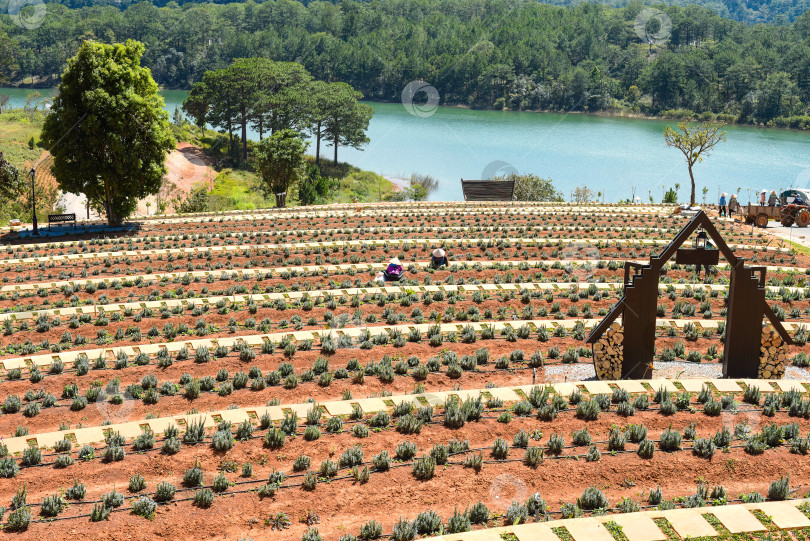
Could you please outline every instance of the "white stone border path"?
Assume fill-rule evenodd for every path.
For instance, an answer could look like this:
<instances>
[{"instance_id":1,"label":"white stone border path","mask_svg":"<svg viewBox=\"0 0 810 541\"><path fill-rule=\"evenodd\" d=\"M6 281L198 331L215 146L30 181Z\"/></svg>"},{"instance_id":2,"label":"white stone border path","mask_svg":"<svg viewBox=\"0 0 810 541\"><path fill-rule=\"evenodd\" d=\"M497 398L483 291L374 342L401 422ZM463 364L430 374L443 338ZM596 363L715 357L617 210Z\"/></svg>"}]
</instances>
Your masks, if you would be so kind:
<instances>
[{"instance_id":1,"label":"white stone border path","mask_svg":"<svg viewBox=\"0 0 810 541\"><path fill-rule=\"evenodd\" d=\"M245 250L272 250L320 248L364 247L373 248L386 246L391 247L406 245L414 247L420 245L453 247L458 249L469 248L478 248L478 242L487 243L508 242L514 248L516 243L524 247L545 247L551 238L494 238L430 239L415 239L365 240L287 243L204 246L189 248L179 248L93 252L35 257L0 259L0 265L32 264L63 261L89 260L150 255L178 255L217 252L233 252ZM565 245L587 244L605 248L618 245L645 246L666 246L670 241L659 239L579 239L573 239ZM732 244L728 246L732 250L751 250L759 252L773 252L785 254L791 253L791 249L768 246ZM555 247L558 243L552 243L550 247ZM595 262L605 258L594 258Z\"/></svg>"},{"instance_id":2,"label":"white stone border path","mask_svg":"<svg viewBox=\"0 0 810 541\"><path fill-rule=\"evenodd\" d=\"M718 537L722 535L703 515L713 515L731 534L764 532L768 529L751 511L758 510L771 519L774 525L783 530L810 527L810 520L798 507L810 501L806 499L779 501L659 511L646 511L623 514L613 514L595 517L578 518L483 529L464 533L427 538L423 541L503 541L505 533L514 535L518 541L562 541L552 528L565 528L575 541L614 541L614 537L605 526L608 521L620 526L628 541L665 541L669 538L652 519L665 518L682 539L701 537Z\"/></svg>"},{"instance_id":3,"label":"white stone border path","mask_svg":"<svg viewBox=\"0 0 810 541\"><path fill-rule=\"evenodd\" d=\"M188 339L184 337L177 341L78 350L8 358L0 361L5 370L34 366L45 370L58 359L64 363L65 368L71 368L77 357L84 353L91 360L102 356L107 359L113 359L119 351L131 356L141 353L156 355L160 349L165 349L170 353L175 353L185 346L191 352L200 347L214 348L218 346L232 347L243 343L249 346L260 346L265 340L278 344L286 337L290 337L295 341L312 340L317 344L323 336L331 334L335 336L345 335L357 339L366 329L371 337L398 330L406 335L413 329L417 329L424 335L434 323L345 327L338 329L307 330L235 336L221 336L210 339ZM453 332L459 334L467 326L471 326L478 334L485 327L490 327L497 333L509 326L515 330L527 324L535 332L540 326L551 330L559 326L570 330L579 322L583 323L586 329L596 326L602 319L578 319L570 318L559 320L544 319L528 320L466 322L443 323L438 325L442 334ZM656 319L656 326L682 328L689 323L693 324L699 329L716 329L725 319L708 320ZM795 331L803 322L782 322L783 327L788 331ZM621 324L621 317L615 320Z\"/></svg>"},{"instance_id":4,"label":"white stone border path","mask_svg":"<svg viewBox=\"0 0 810 541\"><path fill-rule=\"evenodd\" d=\"M109 285L112 281L134 280L141 277L144 281L152 280L171 279L188 275L193 278L205 278L210 275L218 278L226 273L245 278L267 273L280 274L284 272L313 273L346 271L352 269L357 272L367 272L384 269L388 264L384 263L368 263L274 267L262 267L246 269L228 269L141 274L128 274L94 278L90 277L35 283L24 282L2 285L0 292L34 290L45 288L60 288L64 285L68 285L105 282ZM538 269L540 264L550 266L554 264L580 266L601 261L609 262L612 260L583 260L562 259L558 260L523 260L517 261L475 260L453 261L449 270L462 270L462 264L471 268L478 264L485 268L500 266L509 266L513 270L519 270L519 265L529 265L529 270ZM765 266L768 272L798 273L803 274L810 273L810 268L782 266ZM430 262L418 261L407 264L426 269ZM727 269L729 264L722 262L715 267L719 269ZM648 260L620 260L644 264L648 264Z\"/></svg>"},{"instance_id":5,"label":"white stone border path","mask_svg":"<svg viewBox=\"0 0 810 541\"><path fill-rule=\"evenodd\" d=\"M412 226L364 226L351 228L347 227L339 228L288 230L254 232L263 235L275 235L283 232L290 235L305 234L349 234L358 232L363 233L384 233L434 231L467 231L482 232L515 231L522 229L526 226ZM604 232L675 232L680 229L675 225L669 228L647 227L597 227L593 229L582 226L551 226L537 229L551 233L561 231ZM41 247L48 249L77 246L81 243L85 247L92 247L88 240L71 240L34 244L12 245L0 245L0 251L25 251L30 248ZM178 235L130 237L113 237L102 239L108 242L124 240L134 240L138 242L164 242L190 240L189 236L198 234L185 233ZM210 239L239 239L233 234L227 235L216 233ZM209 236L200 238L208 240Z\"/></svg>"},{"instance_id":6,"label":"white stone border path","mask_svg":"<svg viewBox=\"0 0 810 541\"><path fill-rule=\"evenodd\" d=\"M260 406L214 411L189 415L181 414L101 426L80 428L2 439L11 454L20 453L28 446L35 445L39 447L49 448L66 437L73 439L80 445L98 443L105 440L105 432L118 432L127 439L138 437L143 431L149 430L157 435L162 434L170 425L182 428L194 421L202 421L206 428L213 428L222 420L227 420L236 425L246 420L257 420L267 413L273 422L283 419L286 412L293 411L302 419L313 406L321 406L327 416L351 415L354 403L366 414L388 410L403 402L411 402L418 406L424 405L441 406L453 395L462 400L479 398L483 393L506 402L516 402L524 399L535 386L549 386L557 394L567 398L576 389L591 394L611 394L614 388L623 389L632 394L654 392L663 387L673 393L681 392L676 383L691 392L699 392L704 385L714 387L720 393L743 392L743 387L757 386L764 393L794 390L806 394L810 381L786 380L708 379L674 380L662 379L570 382L501 387L469 390L435 391L416 394L329 401L316 403L284 404L277 406Z\"/></svg>"},{"instance_id":7,"label":"white stone border path","mask_svg":"<svg viewBox=\"0 0 810 541\"><path fill-rule=\"evenodd\" d=\"M302 298L306 295L315 303L322 301L325 296L348 297L381 293L388 294L439 292L448 293L458 291L467 293L476 292L486 293L527 289L531 292L544 291L569 291L572 287L578 290L588 289L592 285L599 290L620 291L624 285L620 282L525 282L518 284L495 284L491 283L479 284L452 285L444 284L408 286L367 287L358 287L334 289L241 294L162 299L151 301L115 302L109 303L16 312L0 313L0 323L8 319L15 320L26 320L35 319L41 316L68 316L84 314L96 314L101 310L108 314L146 308L154 309L182 307L198 305L213 305L222 300L235 303L264 302L280 299L289 301ZM664 292L670 285L677 291L689 289L695 290L726 291L729 286L722 284L673 284L664 284L659 290ZM792 293L799 291L803 293L806 288L775 286L765 286L769 292L777 293L783 288Z\"/></svg>"}]
</instances>

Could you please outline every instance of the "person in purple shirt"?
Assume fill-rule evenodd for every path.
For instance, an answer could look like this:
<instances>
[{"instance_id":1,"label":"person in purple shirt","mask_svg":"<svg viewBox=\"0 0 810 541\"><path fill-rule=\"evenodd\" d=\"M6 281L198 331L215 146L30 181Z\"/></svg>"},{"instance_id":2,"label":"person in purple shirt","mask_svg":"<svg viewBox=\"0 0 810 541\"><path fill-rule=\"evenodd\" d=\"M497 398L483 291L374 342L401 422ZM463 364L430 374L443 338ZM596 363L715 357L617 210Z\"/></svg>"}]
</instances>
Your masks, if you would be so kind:
<instances>
[{"instance_id":1,"label":"person in purple shirt","mask_svg":"<svg viewBox=\"0 0 810 541\"><path fill-rule=\"evenodd\" d=\"M391 281L395 282L400 280L404 273L404 271L400 261L398 258L394 257L389 261L389 265L384 272L385 281L387 282Z\"/></svg>"}]
</instances>

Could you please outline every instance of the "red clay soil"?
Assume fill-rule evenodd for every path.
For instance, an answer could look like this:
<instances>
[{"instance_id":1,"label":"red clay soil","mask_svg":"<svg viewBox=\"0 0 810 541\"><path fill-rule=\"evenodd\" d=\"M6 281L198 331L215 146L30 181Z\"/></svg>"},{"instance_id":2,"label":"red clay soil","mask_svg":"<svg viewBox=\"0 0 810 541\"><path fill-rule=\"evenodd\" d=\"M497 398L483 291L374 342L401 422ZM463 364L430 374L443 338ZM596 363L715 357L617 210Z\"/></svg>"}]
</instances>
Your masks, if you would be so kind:
<instances>
[{"instance_id":1,"label":"red clay soil","mask_svg":"<svg viewBox=\"0 0 810 541\"><path fill-rule=\"evenodd\" d=\"M167 173L164 179L173 185L172 198L184 199L191 191L194 186L200 184L206 186L209 191L214 185L214 179L218 174L213 168L209 158L197 147L187 142L179 142L174 150L166 158ZM138 202L137 214L142 215L157 213L155 197L151 196ZM170 202L167 207L167 213L175 212L174 203ZM148 210L146 204L147 200L152 203Z\"/></svg>"},{"instance_id":2,"label":"red clay soil","mask_svg":"<svg viewBox=\"0 0 810 541\"><path fill-rule=\"evenodd\" d=\"M132 498L127 488L130 475L143 474L149 494L161 480L181 488L183 474L198 460L208 486L222 467L253 463L253 480L264 482L275 469L291 475L293 462L300 454L310 455L312 471L328 458L337 461L344 450L360 443L366 460L386 449L390 454L403 439L416 443L420 458L436 443L468 439L472 448L483 448L484 465L480 472L457 465L437 468L433 480L417 482L408 463L385 473L372 473L370 481L362 485L346 478L318 484L313 493L288 485L301 483L303 475L290 476L275 497L262 499L254 492L233 494L236 490L257 489L262 482L233 486L208 509L195 508L190 501L178 501L159 508L153 521L123 511L112 513L108 522L91 523L87 517L32 524L23 536L34 538L151 539L250 538L299 539L307 527L298 520L310 509L319 515L318 531L329 541L354 533L371 518L380 522L386 535L401 516L412 520L426 508L437 511L445 523L456 508L461 511L480 500L500 515L515 496L524 501L537 490L555 512L593 485L603 490L614 506L625 496L644 504L649 489L661 484L666 500L695 493L697 480L723 485L733 499L743 492L767 493L769 482L789 472L792 488L807 486L810 476L808 457L790 453L786 445L752 457L738 447L718 451L710 461L694 456L687 441L682 451L667 454L657 449L652 460L638 458L635 444L626 444L632 452L610 455L605 444L612 425L644 424L654 440L669 426L680 430L696 421L698 437L712 437L722 426L745 422L757 433L769 422L798 423L801 435L810 431L810 420L789 417L783 408L771 419L743 404L738 412L708 418L693 398L694 413L686 411L667 417L655 411L639 411L627 419L604 411L596 421L582 422L569 409L548 423L534 418L514 418L508 425L494 421L500 411L485 410L483 420L452 430L435 423L423 427L420 434L402 435L393 428L372 431L367 439L353 437L348 421L340 435L324 433L314 442L297 436L275 451L262 446L263 430L224 453L215 452L210 443L184 447L173 457L156 450L136 454L128 445L125 460L108 464L96 459L59 469L50 466L23 468L15 479L0 479L0 505L8 505L13 493L25 483L31 505L72 485L75 478L87 486L86 501L95 501L114 488ZM144 219L142 230L133 235L135 249L193 245L317 241L326 238L321 234L251 239L228 238L154 242L140 239L146 235L270 231L367 226L516 225L571 244L580 236L612 238L643 237L643 232L588 232L590 225L670 226L675 222L665 216L490 215L484 210L478 216L443 213L387 215L381 219L360 216L268 219L169 224ZM276 399L282 404L336 400L347 390L357 399L375 395L412 393L418 385L409 372L384 385L376 375L354 384L351 376L323 388L314 382L301 382L294 390L276 386L259 391L237 390L225 397L203 392L196 400L164 396L153 406L134 400L119 406L91 404L76 413L66 407L44 408L32 419L12 412L0 416L0 434L11 435L19 424L28 427L30 435L59 429L59 424L99 426L109 417L115 422L263 404ZM550 347L562 353L583 343L568 336L539 342L534 334L530 339L508 342L499 335L493 340L430 346L426 340L396 348L391 345L339 350L329 358L329 371L345 366L355 357L362 366L391 354L395 363L416 355L422 363L446 350L462 356L487 347L491 362L452 380L445 372L429 374L419 389L431 391L531 384L532 370L494 370L496 359L520 348L527 359L538 349L547 359ZM180 361L165 369L148 366L47 376L35 386L26 379L0 382L0 404L9 395L23 396L28 389L41 389L60 398L65 385L76 383L82 396L93 382L104 385L118 376L121 391L152 373L162 382L178 383L183 373L199 379L227 369L230 377L255 365L265 374L288 361L299 375L311 368L320 354L317 342L313 351L299 351L289 360L279 349L243 364L235 353L203 363ZM315 263L315 257L342 262L384 260L398 254L403 261L427 260L428 252L419 245L406 252L400 248L315 254L298 250L243 254L201 253L189 260L195 268L246 268ZM492 462L489 450L497 437L510 443L520 429L543 432L531 445L545 445L553 433L561 434L570 446L572 432L586 426L603 455L597 463L583 460L587 448L566 448L562 459L548 458L534 470L520 462L525 451L511 448L508 462ZM273 288L277 285L326 288L342 282L366 284L374 273L356 274L217 281L183 286L184 294L211 295L237 286ZM189 259L135 256L115 259L107 267L103 260L87 261L87 277L116 277L168 270L184 275ZM241 308L220 316L214 309L201 317L221 329L205 338L258 334L256 329L227 330L228 319L272 319L274 334L280 320L298 314L305 320L323 321L324 305L312 310L261 308L254 315ZM583 258L555 246L544 247L458 248L454 258L524 259ZM2 346L25 341L58 343L65 330L94 340L98 327L88 323L69 330L63 317L62 325L40 334L33 328L2 338ZM51 265L5 266L6 273L29 282L58 279L59 272L79 274L85 265L70 261ZM80 301L107 295L111 302L124 302L178 288L180 284L156 282L148 286L75 293ZM104 327L109 333L135 324L142 330L141 344L164 341L145 337L149 327L184 323L193 329L198 318L187 311L171 318L149 317L136 324L129 317ZM569 274L563 269L507 271L524 280L588 280L580 268ZM618 246L601 249L592 259L642 259L662 247ZM453 304L457 313L475 305L482 312L508 306L510 314L524 309L521 300L492 297L479 305L467 299ZM810 257L740 250L737 255L765 262L810 266ZM36 295L0 300L0 309L70 300L59 293L43 298ZM123 244L42 248L21 255L128 249ZM456 280L505 281L506 271L468 269L454 274ZM419 300L410 306L389 305L395 312L409 315L414 308L442 313L451 304L445 299L426 306ZM751 241L746 228L720 225L743 244L769 241L757 232ZM293 523L289 529L273 532L264 521L277 512L285 512ZM614 292L600 300L582 299L576 303L580 310L588 303L595 314L617 300ZM706 352L711 344L723 348L716 335L685 343L686 350ZM568 377L556 364L553 370L537 370L537 383ZM93 504L71 504L60 517L88 514ZM582 231L545 231L541 228L552 224L583 225ZM619 281L624 270L595 269L593 275ZM503 233L447 232L440 235L495 238ZM657 338L659 351L683 340L682 336ZM554 296L564 314L572 303L563 291ZM380 316L385 308L364 303L360 313ZM723 304L722 297L707 299L717 319ZM669 271L672 280L692 279L688 270ZM773 300L787 309L809 307L806 300L789 303ZM532 309L552 307L543 297L530 302ZM128 338L103 347L110 350L135 343ZM337 316L355 311L345 303L332 311ZM448 270L430 275L434 284L448 278ZM383 234L392 238L436 236L431 234ZM669 313L674 303L665 293L660 301ZM350 232L331 236L371 237L375 234ZM231 482L242 482L238 471L224 474ZM193 489L177 492L177 500L193 496ZM54 460L53 452L44 450L46 464ZM427 273L408 274L422 283ZM0 257L20 257L20 252L4 252ZM76 350L99 348L92 341ZM792 346L788 356L808 349ZM786 273L771 273L770 278L784 279ZM667 238L654 232L649 238Z\"/></svg>"},{"instance_id":3,"label":"red clay soil","mask_svg":"<svg viewBox=\"0 0 810 541\"><path fill-rule=\"evenodd\" d=\"M22 412L0 416L0 434L11 435L18 425L28 426L31 434L58 430L60 424L96 426L108 418L117 423L144 418L148 415L163 416L184 414L193 409L200 411L220 410L234 404L243 407L263 405L275 398L283 404L302 403L311 398L319 402L337 399L347 390L356 398L378 396L384 392L396 395L412 393L418 382L413 377L409 375L397 375L391 383L383 384L377 376L365 376L363 384L354 383L351 377L342 380L334 379L328 387L320 387L316 381L299 383L295 389L286 389L282 386L269 386L262 391L236 390L229 396L220 397L214 392L202 392L196 400L184 399L182 387L176 396L161 396L157 404L148 406L141 400L133 400L117 406L104 402L88 405L85 409L75 412L66 407L44 408L34 418L26 418ZM499 387L532 384L532 371L524 364L512 362L512 370L495 369L495 360L517 349L522 350L527 360L537 349L541 351L549 364L559 369L559 359L548 359L548 348L556 347L561 353L572 347L580 347L582 342L570 338L553 338L544 344L532 338L511 343L502 340L479 341L473 344L447 343L437 349L424 342L400 348L376 346L370 350L341 349L329 358L329 370L345 367L350 359L356 359L364 366L371 362L379 362L385 354L394 357L393 364L412 356L418 357L422 363L444 351L454 351L458 356L473 355L478 348L488 348L491 361L485 365L479 364L477 372L463 371L461 377L455 379L448 377L443 366L440 373L430 373L422 383L425 391L447 391L453 388L482 389L489 385ZM59 398L66 385L76 383L82 397L93 381L105 385L114 378L119 378L121 394L129 384L140 384L145 375L154 374L161 384L165 381L178 383L182 374L189 373L193 378L215 377L220 369L227 370L231 379L239 371L247 373L251 367L258 366L264 375L286 362L292 364L298 376L310 368L321 353L317 351L298 351L291 360L278 351L273 356L257 352L255 359L249 363L241 362L235 353L203 364L191 360L177 361L169 368L159 369L153 364L145 366L130 366L124 370L92 370L83 377L68 372L58 375L48 375L35 387L27 379L0 382L3 396L16 395L22 398L28 388L43 389ZM696 350L705 353L709 345L719 345L716 340L700 338L697 342L686 342L686 351ZM552 375L544 369L537 369L536 382L566 381L565 373ZM655 343L660 351L683 339L659 337ZM591 364L591 359L583 357L578 364ZM800 349L794 345L789 357ZM722 347L718 352L718 359L722 359ZM69 406L71 400L59 400Z\"/></svg>"},{"instance_id":4,"label":"red clay soil","mask_svg":"<svg viewBox=\"0 0 810 541\"><path fill-rule=\"evenodd\" d=\"M517 462L485 463L479 474L459 465L437 468L435 478L421 483L412 476L410 466L397 467L386 473L373 473L370 482L361 486L348 479L319 484L313 493L297 488L283 488L272 498L261 499L254 493L218 496L210 510L199 510L186 500L161 507L152 522L124 512L113 512L109 522L95 524L84 518L30 526L28 535L62 539L67 534L110 540L125 528L132 539L148 539L157 536L186 539L239 537L299 539L306 527L297 521L310 509L320 516L319 530L326 540L350 533L358 534L361 525L373 518L381 523L386 534L401 516L413 520L419 512L432 508L446 521L457 507L460 511L481 500L494 512L502 513L515 495L524 501L538 491L554 512L565 502L572 503L589 486L601 488L614 506L625 496L643 504L649 489L661 484L666 499L693 494L698 480L727 488L730 499L753 490L766 494L769 483L781 475L791 474L791 486L805 485L810 473L810 464L804 456L791 454L785 446L751 457L738 448L718 453L710 460L695 457L687 450L667 454L657 449L653 458L645 461L632 453L610 456L601 443L602 458L598 461L546 459L536 470ZM417 441L419 457L428 452L434 443L469 438L471 448L490 447L497 436L510 441L521 428L544 432L539 444L544 445L553 431L564 436L568 446L572 432L587 425L595 441L604 441L612 423L627 424L623 418L603 414L598 421L588 423L575 419L571 413L562 413L552 424L530 419L517 419L506 425L489 420L468 424L456 431L433 425L425 427L419 435L403 436L389 429L360 440L348 434L324 435L314 443L296 437L276 452L262 448L259 441L238 444L225 454L214 454L208 446L185 447L173 458L154 452L127 455L123 462L76 464L64 470L24 469L16 480L0 480L0 490L8 494L23 481L28 484L29 502L37 502L78 480L88 485L87 500L93 500L115 487L129 497L125 481L137 472L145 477L149 493L159 481L170 481L180 489L183 471L198 459L205 473L204 482L209 486L223 460L255 463L253 480L265 478L274 468L290 474L293 459L302 453L311 457L313 470L329 456L335 461L345 449L360 442L366 461L383 449L391 452L401 440ZM654 412L634 416L627 421L647 426L653 439L670 425L681 430L692 421L698 422L698 437L711 437L723 424L723 420L683 412L667 418ZM285 512L293 522L291 529L273 533L263 521L277 512ZM80 505L64 511L64 517L89 512L90 505ZM509 458L520 460L524 451L512 448ZM775 419L781 424L796 420L779 413ZM565 449L564 454L583 454L588 448ZM241 481L237 473L226 474L231 481ZM810 427L806 421L799 421L803 433ZM286 480L285 485L302 481L300 477ZM176 497L189 497L194 492L183 492ZM490 459L488 450L483 451L485 461ZM635 450L637 446L629 443L626 448Z\"/></svg>"}]
</instances>

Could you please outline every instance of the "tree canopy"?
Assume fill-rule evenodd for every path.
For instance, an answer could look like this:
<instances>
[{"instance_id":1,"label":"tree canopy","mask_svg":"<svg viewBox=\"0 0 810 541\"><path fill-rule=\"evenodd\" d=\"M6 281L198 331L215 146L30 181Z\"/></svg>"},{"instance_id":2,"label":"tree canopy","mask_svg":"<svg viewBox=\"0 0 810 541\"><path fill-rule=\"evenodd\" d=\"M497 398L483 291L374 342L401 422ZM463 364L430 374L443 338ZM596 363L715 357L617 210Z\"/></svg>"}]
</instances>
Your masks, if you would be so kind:
<instances>
[{"instance_id":1,"label":"tree canopy","mask_svg":"<svg viewBox=\"0 0 810 541\"><path fill-rule=\"evenodd\" d=\"M493 180L514 181L515 183L513 195L513 200L518 201L543 201L560 202L564 201L563 195L555 188L551 179L543 178L533 174L525 173L521 174L515 173L509 173L511 174L493 177Z\"/></svg>"},{"instance_id":2,"label":"tree canopy","mask_svg":"<svg viewBox=\"0 0 810 541\"><path fill-rule=\"evenodd\" d=\"M166 153L175 147L162 97L158 93L158 88L148 69L139 64L145 45L129 40L123 44L109 45L88 41L83 43L76 56L69 61L50 114L46 117L41 136L43 144L53 155L54 163L51 169L61 189L66 192L85 194L92 205L103 208L109 225L118 225L135 210L138 200L159 191L166 170L165 163Z\"/></svg>"},{"instance_id":3,"label":"tree canopy","mask_svg":"<svg viewBox=\"0 0 810 541\"><path fill-rule=\"evenodd\" d=\"M275 132L269 137L262 140L256 147L254 159L256 169L260 176L266 191L275 194L277 207L285 207L286 193L303 172L304 164L303 157L309 142L304 142L298 133L290 129L283 129Z\"/></svg>"},{"instance_id":4,"label":"tree canopy","mask_svg":"<svg viewBox=\"0 0 810 541\"><path fill-rule=\"evenodd\" d=\"M757 2L706 0L704 4L765 13L778 6L793 13L784 17L793 23L749 26L694 5L660 7L669 24L664 26L654 17L638 31L637 19L645 17L642 4L634 1L619 9L588 3L560 7L516 0L385 0L380 2L268 0L259 4L251 1L221 4L127 2L76 9L51 3L41 27L25 30L0 17L0 50L4 31L14 43L14 65L5 68L8 78L18 83L34 75L44 82L55 79L83 39L111 42L134 38L147 44L143 61L160 84L168 88L186 88L239 59L261 58L302 65L315 79L329 83L344 82L371 100L399 102L402 90L411 81L425 80L436 88L443 104L521 110L596 111L622 106L664 116L721 115L723 120L810 128L810 12L798 15L810 0ZM262 128L275 109L271 101L259 119ZM84 6L84 0L71 0L70 5ZM663 37L649 44L649 34ZM607 0L607 4L623 4L625 0Z\"/></svg>"},{"instance_id":5,"label":"tree canopy","mask_svg":"<svg viewBox=\"0 0 810 541\"><path fill-rule=\"evenodd\" d=\"M723 124L715 122L705 122L698 125L691 126L683 122L678 125L678 130L674 130L671 126L667 126L664 133L666 144L677 149L683 153L687 163L691 184L690 206L695 206L695 180L693 170L694 165L704 160L715 146L725 140L726 132L722 131Z\"/></svg>"},{"instance_id":6,"label":"tree canopy","mask_svg":"<svg viewBox=\"0 0 810 541\"><path fill-rule=\"evenodd\" d=\"M13 166L4 156L0 151L0 201L5 200L15 199L22 193L24 184L23 176L16 167Z\"/></svg>"},{"instance_id":7,"label":"tree canopy","mask_svg":"<svg viewBox=\"0 0 810 541\"><path fill-rule=\"evenodd\" d=\"M226 68L205 72L202 81L193 86L182 108L202 129L207 123L227 131L232 141L234 128L240 128L241 154L243 162L248 158L247 130L248 125L258 131L260 139L267 133L288 129L302 133L309 132L316 139L316 164L320 164L320 148L322 139L327 138L334 147L334 161L337 165L338 146L361 148L368 142L366 131L374 109L357 101L364 96L345 83L329 83L315 80L303 66L294 62L277 62L264 58L248 58L237 60Z\"/></svg>"}]
</instances>

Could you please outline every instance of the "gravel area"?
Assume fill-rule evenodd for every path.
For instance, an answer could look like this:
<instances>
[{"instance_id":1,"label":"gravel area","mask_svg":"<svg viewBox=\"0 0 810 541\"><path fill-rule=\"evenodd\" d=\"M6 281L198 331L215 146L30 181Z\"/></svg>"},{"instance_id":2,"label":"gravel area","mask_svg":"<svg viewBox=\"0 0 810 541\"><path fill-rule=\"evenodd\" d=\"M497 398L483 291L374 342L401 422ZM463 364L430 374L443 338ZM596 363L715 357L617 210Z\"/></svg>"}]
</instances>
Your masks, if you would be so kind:
<instances>
[{"instance_id":1,"label":"gravel area","mask_svg":"<svg viewBox=\"0 0 810 541\"><path fill-rule=\"evenodd\" d=\"M558 365L546 367L545 374L548 381L553 383L569 381L582 381L596 379L596 375L594 367L592 363L576 363L578 364Z\"/></svg>"},{"instance_id":2,"label":"gravel area","mask_svg":"<svg viewBox=\"0 0 810 541\"><path fill-rule=\"evenodd\" d=\"M654 361L653 379L707 379L722 378L722 363L694 363L683 361ZM595 370L591 363L580 362L576 364L548 366L545 370L546 381L553 383L571 381L584 381L596 379ZM784 378L792 380L810 380L810 370L791 366L787 366Z\"/></svg>"}]
</instances>

